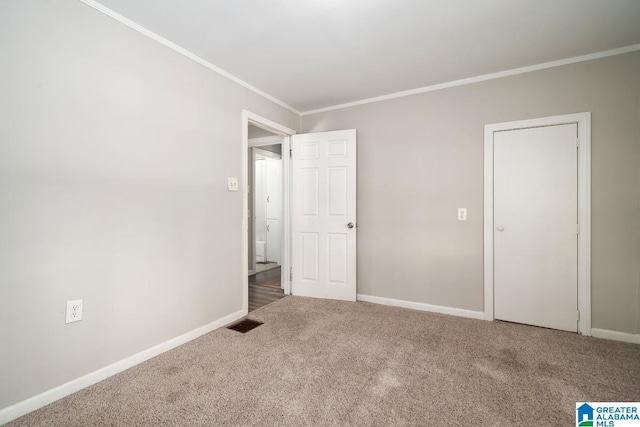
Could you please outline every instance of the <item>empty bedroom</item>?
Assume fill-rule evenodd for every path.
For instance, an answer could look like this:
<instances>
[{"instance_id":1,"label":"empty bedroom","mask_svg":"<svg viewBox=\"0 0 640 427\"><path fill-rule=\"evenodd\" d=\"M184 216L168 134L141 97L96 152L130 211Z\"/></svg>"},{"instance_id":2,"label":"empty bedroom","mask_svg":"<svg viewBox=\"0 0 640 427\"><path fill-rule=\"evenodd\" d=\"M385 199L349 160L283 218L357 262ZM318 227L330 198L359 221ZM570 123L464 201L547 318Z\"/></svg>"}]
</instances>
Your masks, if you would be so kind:
<instances>
[{"instance_id":1,"label":"empty bedroom","mask_svg":"<svg viewBox=\"0 0 640 427\"><path fill-rule=\"evenodd\" d=\"M640 426L640 2L636 0L405 0L267 0L0 0L0 426L427 426L436 425L525 426Z\"/></svg>"}]
</instances>

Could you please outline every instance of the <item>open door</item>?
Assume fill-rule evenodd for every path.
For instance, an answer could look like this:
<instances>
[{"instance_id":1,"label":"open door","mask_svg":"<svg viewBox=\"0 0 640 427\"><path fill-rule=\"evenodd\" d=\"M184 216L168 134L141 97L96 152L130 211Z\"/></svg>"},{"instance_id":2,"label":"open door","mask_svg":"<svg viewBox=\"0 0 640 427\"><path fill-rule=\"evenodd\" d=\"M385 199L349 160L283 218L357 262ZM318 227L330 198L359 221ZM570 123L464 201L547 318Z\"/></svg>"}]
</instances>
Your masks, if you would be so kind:
<instances>
[{"instance_id":1,"label":"open door","mask_svg":"<svg viewBox=\"0 0 640 427\"><path fill-rule=\"evenodd\" d=\"M295 295L352 301L356 301L356 130L347 130L295 135L291 137L292 159L292 252L292 293Z\"/></svg>"}]
</instances>

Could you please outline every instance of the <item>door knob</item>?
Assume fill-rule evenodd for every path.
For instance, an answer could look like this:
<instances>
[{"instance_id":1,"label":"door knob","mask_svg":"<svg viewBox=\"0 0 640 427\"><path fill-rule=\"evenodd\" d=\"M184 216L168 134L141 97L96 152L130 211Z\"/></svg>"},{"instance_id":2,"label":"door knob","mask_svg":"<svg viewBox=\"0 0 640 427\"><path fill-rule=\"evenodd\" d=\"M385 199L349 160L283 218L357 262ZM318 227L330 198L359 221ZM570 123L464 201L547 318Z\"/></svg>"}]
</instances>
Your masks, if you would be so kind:
<instances>
[{"instance_id":1,"label":"door knob","mask_svg":"<svg viewBox=\"0 0 640 427\"><path fill-rule=\"evenodd\" d=\"M496 230L502 232L504 230L504 226L500 225L499 224L496 228Z\"/></svg>"},{"instance_id":2,"label":"door knob","mask_svg":"<svg viewBox=\"0 0 640 427\"><path fill-rule=\"evenodd\" d=\"M355 223L351 222L347 224L347 227L350 229L354 228L354 224Z\"/></svg>"}]
</instances>

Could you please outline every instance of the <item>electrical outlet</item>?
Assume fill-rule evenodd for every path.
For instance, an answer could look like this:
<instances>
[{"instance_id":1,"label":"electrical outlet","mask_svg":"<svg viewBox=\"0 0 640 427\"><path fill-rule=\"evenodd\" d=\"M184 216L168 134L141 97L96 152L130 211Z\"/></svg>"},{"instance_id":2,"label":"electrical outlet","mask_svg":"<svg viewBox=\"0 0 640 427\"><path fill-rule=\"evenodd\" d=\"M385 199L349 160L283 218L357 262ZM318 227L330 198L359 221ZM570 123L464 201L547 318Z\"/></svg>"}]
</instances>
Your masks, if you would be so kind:
<instances>
[{"instance_id":1,"label":"electrical outlet","mask_svg":"<svg viewBox=\"0 0 640 427\"><path fill-rule=\"evenodd\" d=\"M68 301L66 307L66 323L70 323L75 322L82 320L83 306L83 300L76 300L74 301Z\"/></svg>"},{"instance_id":2,"label":"electrical outlet","mask_svg":"<svg viewBox=\"0 0 640 427\"><path fill-rule=\"evenodd\" d=\"M467 209L465 208L458 208L458 218L457 216L458 221L466 221L467 219Z\"/></svg>"}]
</instances>

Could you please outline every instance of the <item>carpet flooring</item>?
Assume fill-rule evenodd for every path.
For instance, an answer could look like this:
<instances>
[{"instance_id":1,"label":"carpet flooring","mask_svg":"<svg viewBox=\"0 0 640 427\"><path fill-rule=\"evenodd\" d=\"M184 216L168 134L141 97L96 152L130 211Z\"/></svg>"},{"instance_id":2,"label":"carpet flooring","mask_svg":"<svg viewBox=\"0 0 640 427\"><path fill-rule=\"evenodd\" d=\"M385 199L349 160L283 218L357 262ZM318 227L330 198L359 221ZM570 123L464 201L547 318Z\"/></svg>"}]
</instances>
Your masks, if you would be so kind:
<instances>
[{"instance_id":1,"label":"carpet flooring","mask_svg":"<svg viewBox=\"0 0 640 427\"><path fill-rule=\"evenodd\" d=\"M640 345L589 338L563 332L503 322L487 322L365 303L351 303L288 296L251 313L249 317L265 323L244 335L224 327L14 421L10 426L334 426L526 426L530 425L563 426L575 425L575 403L585 401L640 401Z\"/></svg>"}]
</instances>

